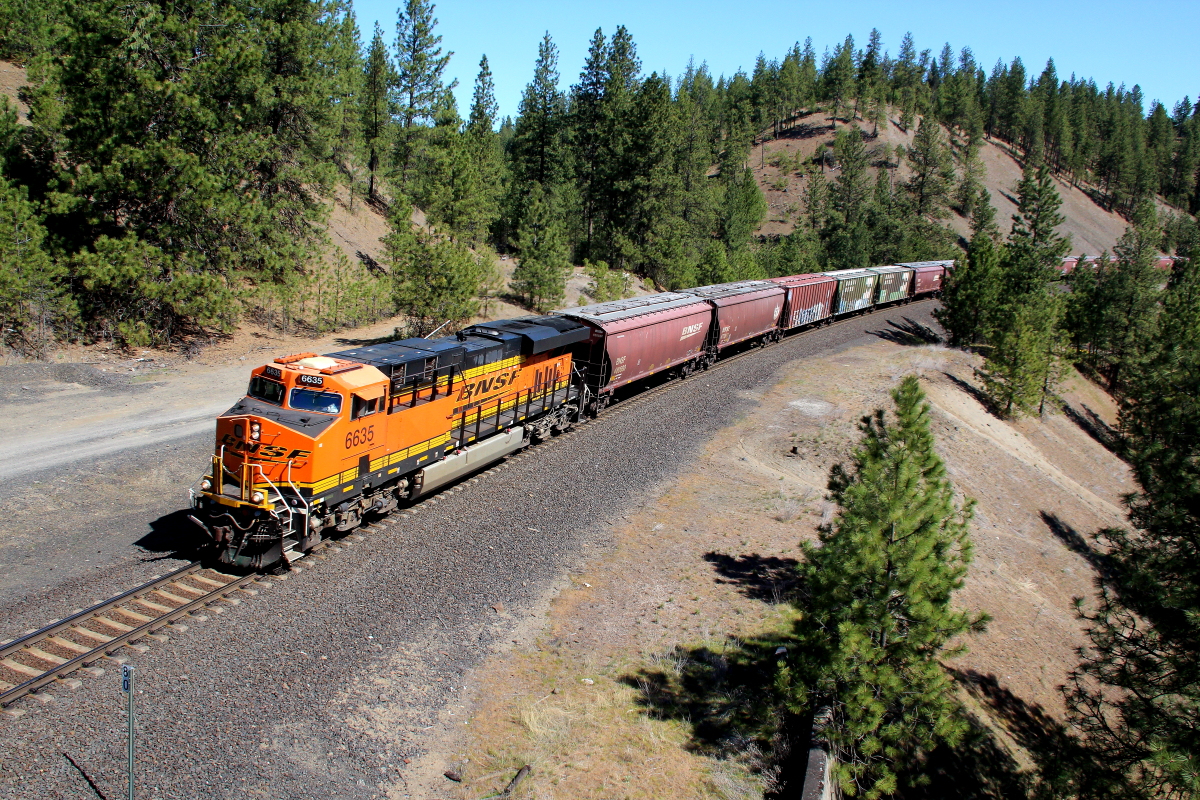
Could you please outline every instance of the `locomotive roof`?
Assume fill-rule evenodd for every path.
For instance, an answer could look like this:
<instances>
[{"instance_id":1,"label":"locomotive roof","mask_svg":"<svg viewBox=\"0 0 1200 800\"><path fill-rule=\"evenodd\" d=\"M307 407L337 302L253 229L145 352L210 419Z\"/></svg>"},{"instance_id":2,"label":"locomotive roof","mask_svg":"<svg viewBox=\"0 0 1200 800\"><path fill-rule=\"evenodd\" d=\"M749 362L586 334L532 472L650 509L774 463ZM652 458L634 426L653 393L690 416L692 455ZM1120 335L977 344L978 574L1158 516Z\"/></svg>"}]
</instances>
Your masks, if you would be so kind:
<instances>
[{"instance_id":1,"label":"locomotive roof","mask_svg":"<svg viewBox=\"0 0 1200 800\"><path fill-rule=\"evenodd\" d=\"M560 347L588 340L591 333L587 326L575 321L562 317L547 316L543 317L529 317L482 323L470 326L462 331L463 336L482 336L486 338L502 338L518 337L525 340L522 352L528 355L537 354Z\"/></svg>"},{"instance_id":2,"label":"locomotive roof","mask_svg":"<svg viewBox=\"0 0 1200 800\"><path fill-rule=\"evenodd\" d=\"M414 338L380 343L328 354L331 357L374 366L391 377L396 368L417 361L423 366L428 358L436 358L436 368L458 365L466 361L475 366L519 354L533 355L588 339L591 330L576 321L552 317L527 317L516 319L495 321L471 326L456 334L438 339Z\"/></svg>"},{"instance_id":3,"label":"locomotive roof","mask_svg":"<svg viewBox=\"0 0 1200 800\"><path fill-rule=\"evenodd\" d=\"M704 302L695 295L668 292L584 306L576 307L555 311L556 315L578 318L597 323L607 323L658 312L676 309Z\"/></svg>"}]
</instances>

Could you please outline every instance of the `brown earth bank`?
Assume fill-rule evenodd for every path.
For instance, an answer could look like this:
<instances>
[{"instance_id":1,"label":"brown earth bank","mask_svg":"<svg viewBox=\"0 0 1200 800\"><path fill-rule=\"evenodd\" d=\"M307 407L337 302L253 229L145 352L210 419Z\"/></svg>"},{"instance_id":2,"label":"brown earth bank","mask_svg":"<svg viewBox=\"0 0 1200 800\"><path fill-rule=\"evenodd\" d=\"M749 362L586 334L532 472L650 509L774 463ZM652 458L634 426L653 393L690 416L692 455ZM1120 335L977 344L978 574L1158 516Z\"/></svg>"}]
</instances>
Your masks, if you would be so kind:
<instances>
[{"instance_id":1,"label":"brown earth bank","mask_svg":"<svg viewBox=\"0 0 1200 800\"><path fill-rule=\"evenodd\" d=\"M467 714L418 765L423 797L480 798L503 790L523 764L532 768L511 796L534 798L618 798L799 796L798 775L737 724L739 710L753 706L752 688L732 679L762 638L785 633L797 610L787 601L800 541L811 540L835 510L824 498L829 468L846 460L858 437L857 421L876 407L890 408L889 393L903 375L917 373L930 399L937 445L958 491L979 501L971 530L976 554L958 604L994 617L985 633L968 637L969 653L945 665L957 676L960 696L989 739L992 753L1016 786L1038 755L1029 751L1040 734L1049 735L1065 710L1058 690L1085 640L1071 600L1091 595L1093 572L1087 534L1101 527L1125 524L1120 496L1134 488L1126 466L1101 443L1116 411L1106 394L1076 375L1065 386L1066 411L1012 424L995 419L980 402L973 380L979 357L925 342L932 332L916 325L883 329L874 343L791 364L766 391L746 393L753 409L717 434L677 478L615 525L612 544L592 554L543 600L542 609L521 621L522 643L467 673L462 713ZM999 791L974 796L1019 796Z\"/></svg>"}]
</instances>

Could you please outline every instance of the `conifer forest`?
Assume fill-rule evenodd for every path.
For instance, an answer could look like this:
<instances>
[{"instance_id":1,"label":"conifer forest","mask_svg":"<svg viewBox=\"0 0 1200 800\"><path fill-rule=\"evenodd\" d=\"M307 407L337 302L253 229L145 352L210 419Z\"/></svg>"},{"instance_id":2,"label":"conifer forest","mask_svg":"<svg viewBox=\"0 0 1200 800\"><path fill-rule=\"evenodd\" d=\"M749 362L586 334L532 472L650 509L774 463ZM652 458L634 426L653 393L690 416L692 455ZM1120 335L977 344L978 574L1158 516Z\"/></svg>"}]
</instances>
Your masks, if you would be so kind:
<instances>
[{"instance_id":1,"label":"conifer forest","mask_svg":"<svg viewBox=\"0 0 1200 800\"><path fill-rule=\"evenodd\" d=\"M0 0L0 58L25 67L28 120L6 101L0 108L0 346L22 358L47 358L64 343L173 348L233 330L246 319L313 335L401 315L409 336L461 327L498 291L534 314L558 308L573 267L584 267L597 301L622 297L632 275L661 290L822 271L955 258L937 313L949 345L978 352L980 393L999 418L1037 417L1055 411L1065 376L1076 371L1118 400L1121 423L1110 444L1130 466L1140 489L1128 498L1129 528L1099 531L1097 595L1079 606L1090 640L1063 691L1069 716L1057 760L1040 766L1032 797L1200 798L1200 285L1200 101L1148 102L1140 90L1060 74L1055 64L978 63L969 47L923 49L909 33L891 53L875 30L865 42L798 43L785 53L759 54L752 71L713 76L703 61L679 65L675 75L646 72L629 29L596 30L583 64L563 64L550 31L538 44L516 116L500 118L488 58L479 61L470 108L458 108L447 73L454 42L443 42L430 0L402 0L392 27L361 30L348 0L146 0ZM805 655L778 678L792 715L829 709L842 789L855 796L890 797L902 789L896 764L969 739L940 661L988 621L952 608L970 560L971 501L956 495L932 442L925 396L911 377L894 392L895 414L864 419L852 465L829 479L840 512L800 568L808 591L794 635ZM792 131L801 117L836 134L832 147L789 165L799 201L790 233L761 235L769 207L749 162L753 147ZM1078 252L1061 232L1063 182L1128 223L1114 250L1063 274L1063 257ZM385 258L353 261L331 248L326 225L335 196L386 215ZM999 143L1023 168L1011 220L998 217L984 182L983 144ZM911 134L911 145L881 151L874 143L890 126ZM502 255L518 264L506 286L497 275ZM951 229L954 218L968 221L969 236Z\"/></svg>"}]
</instances>

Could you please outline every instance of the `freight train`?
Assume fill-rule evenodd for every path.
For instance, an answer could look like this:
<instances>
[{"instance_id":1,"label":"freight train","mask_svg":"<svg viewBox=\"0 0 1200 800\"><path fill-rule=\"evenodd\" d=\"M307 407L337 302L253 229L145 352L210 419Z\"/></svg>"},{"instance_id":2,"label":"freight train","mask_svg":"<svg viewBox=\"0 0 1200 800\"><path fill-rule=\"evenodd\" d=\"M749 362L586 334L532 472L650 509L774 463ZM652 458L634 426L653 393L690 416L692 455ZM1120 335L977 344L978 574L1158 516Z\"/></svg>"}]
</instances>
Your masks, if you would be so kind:
<instances>
[{"instance_id":1,"label":"freight train","mask_svg":"<svg viewBox=\"0 0 1200 800\"><path fill-rule=\"evenodd\" d=\"M411 338L320 355L307 352L281 357L252 371L246 395L218 418L211 468L192 488L192 520L205 531L220 563L252 570L284 565L304 555L326 535L356 527L368 515L382 515L588 418L601 414L619 390L665 373L682 378L711 366L732 349L777 341L787 334L881 306L937 295L952 261L934 261L722 284L567 309L543 316L479 323L440 339Z\"/></svg>"}]
</instances>

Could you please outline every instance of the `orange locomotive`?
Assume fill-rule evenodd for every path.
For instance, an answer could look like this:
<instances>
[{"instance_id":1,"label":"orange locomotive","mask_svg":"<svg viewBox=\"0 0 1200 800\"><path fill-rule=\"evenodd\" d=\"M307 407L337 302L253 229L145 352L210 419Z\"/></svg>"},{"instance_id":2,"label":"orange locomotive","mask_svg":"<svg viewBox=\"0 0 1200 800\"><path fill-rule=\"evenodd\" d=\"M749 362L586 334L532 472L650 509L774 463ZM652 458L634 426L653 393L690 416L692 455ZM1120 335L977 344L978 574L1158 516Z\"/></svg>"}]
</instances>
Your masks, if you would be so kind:
<instances>
[{"instance_id":1,"label":"orange locomotive","mask_svg":"<svg viewBox=\"0 0 1200 800\"><path fill-rule=\"evenodd\" d=\"M478 324L444 339L409 339L323 355L306 353L280 358L253 371L246 397L218 418L212 469L193 490L194 521L214 539L222 564L258 568L296 557L316 545L325 529L349 530L368 512L382 513L477 469L578 420L588 393L574 368L572 349L592 336L589 327L561 316Z\"/></svg>"}]
</instances>

